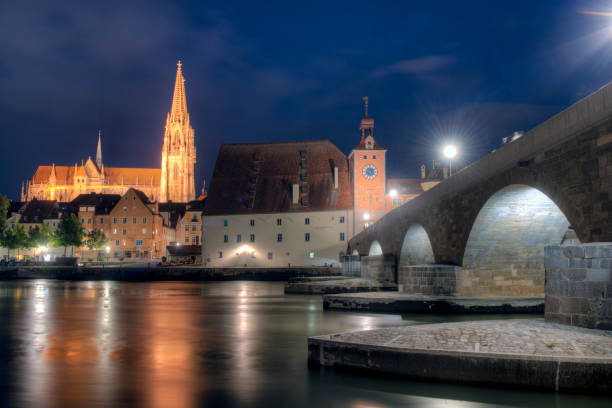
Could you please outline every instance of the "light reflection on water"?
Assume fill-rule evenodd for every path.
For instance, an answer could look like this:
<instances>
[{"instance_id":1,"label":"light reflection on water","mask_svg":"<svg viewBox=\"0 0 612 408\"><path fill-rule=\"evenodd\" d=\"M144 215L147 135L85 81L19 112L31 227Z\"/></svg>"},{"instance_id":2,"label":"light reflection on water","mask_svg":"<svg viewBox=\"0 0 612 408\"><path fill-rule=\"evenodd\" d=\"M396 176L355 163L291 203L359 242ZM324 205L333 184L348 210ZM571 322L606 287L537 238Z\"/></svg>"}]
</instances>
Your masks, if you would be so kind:
<instances>
[{"instance_id":1,"label":"light reflection on water","mask_svg":"<svg viewBox=\"0 0 612 408\"><path fill-rule=\"evenodd\" d=\"M320 296L283 296L283 283L245 282L191 283L175 282L138 283L98 282L34 281L0 281L0 395L3 406L141 406L164 407L216 406L388 407L397 405L447 407L518 406L607 406L608 401L602 399L531 392L508 391L441 384L417 383L404 380L335 372L306 366L306 338L312 335L434 321L459 320L455 317L441 316L364 314L322 311Z\"/></svg>"}]
</instances>

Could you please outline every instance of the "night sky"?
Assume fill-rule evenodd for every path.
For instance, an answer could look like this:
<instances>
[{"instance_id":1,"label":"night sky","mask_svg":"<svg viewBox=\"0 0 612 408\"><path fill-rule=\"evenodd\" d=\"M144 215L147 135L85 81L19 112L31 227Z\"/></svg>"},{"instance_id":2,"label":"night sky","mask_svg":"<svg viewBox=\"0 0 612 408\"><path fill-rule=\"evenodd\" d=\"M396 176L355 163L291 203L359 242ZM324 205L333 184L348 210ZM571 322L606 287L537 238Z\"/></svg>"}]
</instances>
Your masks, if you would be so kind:
<instances>
[{"instance_id":1,"label":"night sky","mask_svg":"<svg viewBox=\"0 0 612 408\"><path fill-rule=\"evenodd\" d=\"M482 1L326 2L248 1L198 2L30 1L3 1L0 8L0 192L17 199L22 181L31 178L38 164L72 165L95 154L98 129L102 129L105 166L159 168L165 120L170 107L177 60L183 61L188 107L195 132L197 153L196 176L198 190L203 177L209 181L220 143L329 139L347 154L359 141L358 125L363 113L361 97L368 94L377 142L388 149L387 166L390 177L417 177L419 165L439 158L442 142L452 139L460 149L459 165L465 165L499 146L502 138L517 130L527 130L612 80L612 16L594 12L612 12L611 1Z\"/></svg>"}]
</instances>

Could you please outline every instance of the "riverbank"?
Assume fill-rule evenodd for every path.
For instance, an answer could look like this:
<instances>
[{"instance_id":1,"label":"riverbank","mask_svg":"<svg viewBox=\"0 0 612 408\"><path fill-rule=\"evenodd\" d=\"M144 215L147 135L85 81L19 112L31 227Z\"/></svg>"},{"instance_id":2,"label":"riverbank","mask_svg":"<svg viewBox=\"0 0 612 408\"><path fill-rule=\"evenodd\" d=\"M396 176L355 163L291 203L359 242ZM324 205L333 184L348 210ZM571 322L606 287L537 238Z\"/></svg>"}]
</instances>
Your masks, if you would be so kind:
<instances>
[{"instance_id":1,"label":"riverbank","mask_svg":"<svg viewBox=\"0 0 612 408\"><path fill-rule=\"evenodd\" d=\"M517 320L500 320L434 324L379 329L310 337L308 341L308 353L309 363L328 367L397 375L421 380L483 385L498 387L545 389L551 391L612 394L612 332L587 329L545 322L541 319Z\"/></svg>"},{"instance_id":2,"label":"riverbank","mask_svg":"<svg viewBox=\"0 0 612 408\"><path fill-rule=\"evenodd\" d=\"M285 294L325 294L348 293L370 292L393 291L397 291L397 285L392 282L384 282L359 278L341 277L336 277L336 279L307 279L290 281L285 286Z\"/></svg>"},{"instance_id":3,"label":"riverbank","mask_svg":"<svg viewBox=\"0 0 612 408\"><path fill-rule=\"evenodd\" d=\"M36 266L0 267L0 280L13 279L48 279L71 280L105 280L128 281L224 281L237 280L276 281L285 281L292 278L307 277L330 276L338 273L337 268L325 267L298 267L276 268L207 268L192 265L188 266L161 267L150 264L130 264L126 265L68 267L58 266Z\"/></svg>"}]
</instances>

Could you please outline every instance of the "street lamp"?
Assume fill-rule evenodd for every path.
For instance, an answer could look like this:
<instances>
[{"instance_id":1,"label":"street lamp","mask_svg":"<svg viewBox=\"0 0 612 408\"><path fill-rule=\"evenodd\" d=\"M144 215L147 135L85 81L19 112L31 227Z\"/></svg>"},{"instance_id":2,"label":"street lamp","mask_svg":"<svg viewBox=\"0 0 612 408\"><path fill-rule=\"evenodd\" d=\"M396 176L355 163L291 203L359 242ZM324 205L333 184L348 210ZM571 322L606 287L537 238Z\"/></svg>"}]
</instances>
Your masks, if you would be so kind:
<instances>
[{"instance_id":1,"label":"street lamp","mask_svg":"<svg viewBox=\"0 0 612 408\"><path fill-rule=\"evenodd\" d=\"M452 175L452 160L457 154L457 148L453 145L446 145L443 150L443 153L445 157L449 159L449 176Z\"/></svg>"}]
</instances>

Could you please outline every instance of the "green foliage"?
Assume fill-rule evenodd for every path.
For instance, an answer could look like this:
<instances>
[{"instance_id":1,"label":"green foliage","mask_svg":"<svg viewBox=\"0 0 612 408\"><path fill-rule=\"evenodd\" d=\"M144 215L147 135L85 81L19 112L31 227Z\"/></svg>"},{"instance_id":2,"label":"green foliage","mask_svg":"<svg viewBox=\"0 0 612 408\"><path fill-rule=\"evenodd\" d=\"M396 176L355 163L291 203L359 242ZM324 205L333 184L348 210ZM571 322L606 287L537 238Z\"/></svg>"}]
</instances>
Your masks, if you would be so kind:
<instances>
[{"instance_id":1,"label":"green foliage","mask_svg":"<svg viewBox=\"0 0 612 408\"><path fill-rule=\"evenodd\" d=\"M108 243L106 236L102 230L93 230L86 236L87 242L87 246L90 250L97 249L101 249L105 247Z\"/></svg>"},{"instance_id":2,"label":"green foliage","mask_svg":"<svg viewBox=\"0 0 612 408\"><path fill-rule=\"evenodd\" d=\"M81 246L85 234L82 225L75 214L63 213L56 233L56 245L66 248L70 246L76 247Z\"/></svg>"},{"instance_id":3,"label":"green foliage","mask_svg":"<svg viewBox=\"0 0 612 408\"><path fill-rule=\"evenodd\" d=\"M6 228L7 214L9 204L9 200L5 196L0 194L0 235L4 232Z\"/></svg>"},{"instance_id":4,"label":"green foliage","mask_svg":"<svg viewBox=\"0 0 612 408\"><path fill-rule=\"evenodd\" d=\"M51 244L53 238L51 229L48 224L43 224L42 227L36 226L29 231L28 243L27 243L26 247L31 248L45 247Z\"/></svg>"},{"instance_id":5,"label":"green foliage","mask_svg":"<svg viewBox=\"0 0 612 408\"><path fill-rule=\"evenodd\" d=\"M2 247L3 246L9 249L9 258L10 256L10 249L17 249L26 247L28 243L28 236L22 226L17 224L13 228L7 229L1 234Z\"/></svg>"}]
</instances>

